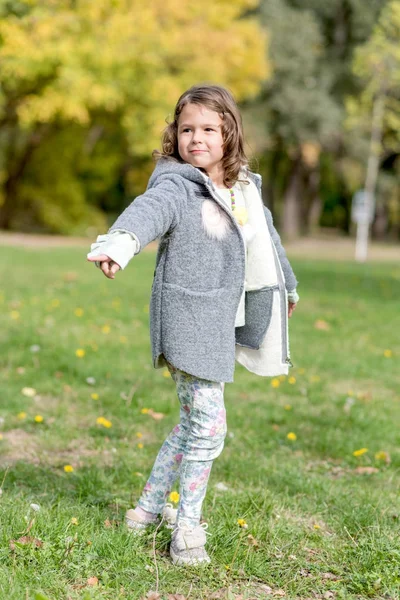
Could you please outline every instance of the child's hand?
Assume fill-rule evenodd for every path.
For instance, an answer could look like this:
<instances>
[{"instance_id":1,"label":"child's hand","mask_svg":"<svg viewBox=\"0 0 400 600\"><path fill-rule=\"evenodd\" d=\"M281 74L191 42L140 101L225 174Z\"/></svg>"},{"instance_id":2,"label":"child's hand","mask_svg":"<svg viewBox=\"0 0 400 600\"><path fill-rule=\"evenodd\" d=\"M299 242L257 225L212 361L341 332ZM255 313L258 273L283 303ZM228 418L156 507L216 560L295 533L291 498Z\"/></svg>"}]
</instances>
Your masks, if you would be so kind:
<instances>
[{"instance_id":1,"label":"child's hand","mask_svg":"<svg viewBox=\"0 0 400 600\"><path fill-rule=\"evenodd\" d=\"M115 274L120 270L120 266L115 262L111 258L104 254L92 257L88 257L87 260L91 262L100 262L100 267L105 276L111 279L115 279Z\"/></svg>"},{"instance_id":2,"label":"child's hand","mask_svg":"<svg viewBox=\"0 0 400 600\"><path fill-rule=\"evenodd\" d=\"M292 315L297 305L297 303L293 303L289 302L288 305L288 317L290 318Z\"/></svg>"}]
</instances>

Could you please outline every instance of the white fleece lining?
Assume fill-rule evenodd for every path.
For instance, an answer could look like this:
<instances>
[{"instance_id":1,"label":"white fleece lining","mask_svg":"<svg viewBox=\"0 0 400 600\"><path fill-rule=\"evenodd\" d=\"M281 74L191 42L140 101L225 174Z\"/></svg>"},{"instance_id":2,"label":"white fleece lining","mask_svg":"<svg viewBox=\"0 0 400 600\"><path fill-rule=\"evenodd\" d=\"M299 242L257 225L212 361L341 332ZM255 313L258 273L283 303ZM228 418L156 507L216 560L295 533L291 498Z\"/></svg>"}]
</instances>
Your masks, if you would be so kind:
<instances>
[{"instance_id":1,"label":"white fleece lining","mask_svg":"<svg viewBox=\"0 0 400 600\"><path fill-rule=\"evenodd\" d=\"M275 290L273 296L273 300L271 321L265 337L261 346L258 350L237 346L235 352L236 360L251 372L261 376L269 376L288 375L289 364L282 362L282 334L279 290Z\"/></svg>"},{"instance_id":2,"label":"white fleece lining","mask_svg":"<svg viewBox=\"0 0 400 600\"><path fill-rule=\"evenodd\" d=\"M262 289L262 288L276 285L278 281L271 237L265 217L262 201L256 186L251 180L248 184L240 182L240 187L245 199L248 216L248 223L251 227L254 233L253 238L247 242L247 248L246 282L245 287L246 291Z\"/></svg>"}]
</instances>

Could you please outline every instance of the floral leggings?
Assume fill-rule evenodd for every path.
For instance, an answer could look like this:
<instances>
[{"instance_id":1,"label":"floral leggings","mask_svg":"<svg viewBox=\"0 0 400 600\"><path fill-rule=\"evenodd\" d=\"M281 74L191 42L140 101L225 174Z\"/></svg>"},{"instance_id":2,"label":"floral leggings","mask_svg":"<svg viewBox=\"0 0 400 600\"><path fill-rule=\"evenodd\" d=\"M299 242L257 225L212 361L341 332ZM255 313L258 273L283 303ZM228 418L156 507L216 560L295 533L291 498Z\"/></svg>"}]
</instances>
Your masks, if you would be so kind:
<instances>
[{"instance_id":1,"label":"floral leggings","mask_svg":"<svg viewBox=\"0 0 400 600\"><path fill-rule=\"evenodd\" d=\"M174 427L162 446L159 452L138 504L144 510L157 514L161 512L176 479L180 476L180 496L177 519L177 523L184 521L191 527L197 526L200 521L202 504L205 496L213 460L219 456L222 451L226 434L226 414L224 404L224 383L218 383L195 377L181 371L169 365L171 375L176 384L177 392L180 403L180 423Z\"/></svg>"}]
</instances>

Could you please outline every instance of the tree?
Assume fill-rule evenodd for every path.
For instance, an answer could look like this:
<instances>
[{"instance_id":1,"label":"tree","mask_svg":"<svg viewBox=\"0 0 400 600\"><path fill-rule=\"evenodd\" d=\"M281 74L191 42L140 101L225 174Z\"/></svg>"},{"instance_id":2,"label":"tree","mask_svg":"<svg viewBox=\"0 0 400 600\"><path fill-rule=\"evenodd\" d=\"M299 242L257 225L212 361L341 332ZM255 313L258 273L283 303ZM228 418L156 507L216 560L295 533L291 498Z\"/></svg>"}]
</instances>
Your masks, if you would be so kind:
<instances>
[{"instance_id":1,"label":"tree","mask_svg":"<svg viewBox=\"0 0 400 600\"><path fill-rule=\"evenodd\" d=\"M95 204L88 204L85 181L78 178L88 147L93 155L101 140L106 140L103 151L110 154L112 162L117 161L116 178L126 176L130 156L142 160L158 143L162 123L183 90L197 81L213 80L229 86L239 99L254 95L270 71L266 55L266 37L253 19L243 15L255 6L256 0L210 0L181 2L177 0L154 0L150 3L139 0L71 0L3 0L0 4L0 150L1 187L0 228L11 228L23 203L35 207L36 218L52 230L59 230L64 207L69 205L73 194L75 208L69 219L87 224L100 216ZM41 178L34 177L32 166L37 161L45 171L48 166L38 158L46 154L44 146L59 154L59 162L52 160L52 172ZM55 190L57 180L57 211L53 207L52 197ZM76 138L65 133L74 131Z\"/></svg>"},{"instance_id":2,"label":"tree","mask_svg":"<svg viewBox=\"0 0 400 600\"><path fill-rule=\"evenodd\" d=\"M378 23L368 41L357 49L353 65L354 74L365 84L362 94L356 97L349 98L347 103L348 115L347 125L353 133L358 130L361 134L370 133L370 146L368 156L368 165L365 178L365 190L372 211L380 164L385 153L400 153L400 51L399 47L400 31L400 2L396 0L389 3L382 12ZM357 259L366 260L369 224L365 222L358 227ZM378 204L377 210L381 228L385 217L386 209L385 202Z\"/></svg>"},{"instance_id":3,"label":"tree","mask_svg":"<svg viewBox=\"0 0 400 600\"><path fill-rule=\"evenodd\" d=\"M321 166L330 162L324 159L325 155L341 156L345 151L343 125L345 96L361 87L351 70L351 58L355 47L369 35L383 0L371 0L367 6L359 0L336 0L326 3L315 0L265 0L261 3L260 18L270 37L270 55L274 68L273 77L265 84L258 115L262 113L266 126L266 141L263 151L267 157L267 172L275 178L270 183L269 200L275 196L283 198L281 228L286 236L293 237L309 226L318 223L323 203L321 196Z\"/></svg>"}]
</instances>

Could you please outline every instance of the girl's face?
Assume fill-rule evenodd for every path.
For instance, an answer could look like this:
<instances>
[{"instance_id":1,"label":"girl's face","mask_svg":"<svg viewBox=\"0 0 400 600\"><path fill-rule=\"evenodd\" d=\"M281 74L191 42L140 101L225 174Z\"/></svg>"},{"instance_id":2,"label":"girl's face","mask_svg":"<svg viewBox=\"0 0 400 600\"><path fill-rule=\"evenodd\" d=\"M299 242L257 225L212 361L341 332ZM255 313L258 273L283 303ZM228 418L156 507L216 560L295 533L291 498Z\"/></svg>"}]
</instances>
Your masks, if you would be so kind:
<instances>
[{"instance_id":1,"label":"girl's face","mask_svg":"<svg viewBox=\"0 0 400 600\"><path fill-rule=\"evenodd\" d=\"M204 106L195 104L186 104L182 110L178 122L178 149L180 157L186 162L194 166L204 169L212 179L220 179L219 175L222 170L223 146L222 125L223 121L217 112L209 109Z\"/></svg>"}]
</instances>

